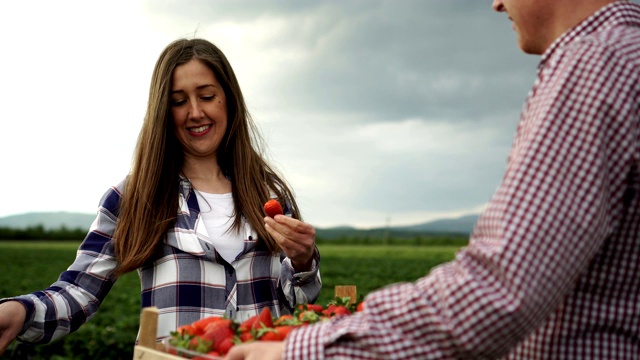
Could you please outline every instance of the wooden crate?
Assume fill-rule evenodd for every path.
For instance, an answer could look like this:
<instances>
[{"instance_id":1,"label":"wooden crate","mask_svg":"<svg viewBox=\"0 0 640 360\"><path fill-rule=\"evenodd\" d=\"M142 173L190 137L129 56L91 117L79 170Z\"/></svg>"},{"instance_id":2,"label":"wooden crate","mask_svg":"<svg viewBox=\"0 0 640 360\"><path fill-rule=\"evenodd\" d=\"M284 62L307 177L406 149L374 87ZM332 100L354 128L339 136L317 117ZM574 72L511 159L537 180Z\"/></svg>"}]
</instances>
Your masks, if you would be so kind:
<instances>
[{"instance_id":1,"label":"wooden crate","mask_svg":"<svg viewBox=\"0 0 640 360\"><path fill-rule=\"evenodd\" d=\"M185 359L162 351L163 345L156 342L157 334L158 311L157 307L147 307L142 310L140 322L140 329L138 345L134 346L134 352L133 359L146 360L179 360Z\"/></svg>"},{"instance_id":2,"label":"wooden crate","mask_svg":"<svg viewBox=\"0 0 640 360\"><path fill-rule=\"evenodd\" d=\"M134 349L134 354L133 359L146 360L184 360L185 358L172 355L163 351L159 351L154 349L147 348L139 345L136 345Z\"/></svg>"},{"instance_id":3,"label":"wooden crate","mask_svg":"<svg viewBox=\"0 0 640 360\"><path fill-rule=\"evenodd\" d=\"M133 360L184 360L184 358L170 354L164 351L164 345L157 342L157 335L158 311L157 307L148 307L141 310L140 329L138 345L134 346L134 351ZM334 296L339 297L344 297L349 296L354 304L357 300L357 291L356 286L348 285L343 285L334 287Z\"/></svg>"}]
</instances>

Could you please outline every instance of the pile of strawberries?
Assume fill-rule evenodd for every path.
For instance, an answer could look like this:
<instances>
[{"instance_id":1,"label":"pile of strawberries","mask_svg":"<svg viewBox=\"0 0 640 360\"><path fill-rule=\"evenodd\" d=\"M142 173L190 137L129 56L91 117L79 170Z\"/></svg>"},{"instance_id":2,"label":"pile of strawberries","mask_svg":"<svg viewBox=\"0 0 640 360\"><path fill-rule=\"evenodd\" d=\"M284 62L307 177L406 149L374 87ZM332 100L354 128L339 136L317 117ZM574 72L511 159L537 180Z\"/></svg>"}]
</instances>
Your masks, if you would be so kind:
<instances>
[{"instance_id":1,"label":"pile of strawberries","mask_svg":"<svg viewBox=\"0 0 640 360\"><path fill-rule=\"evenodd\" d=\"M202 319L180 327L174 332L172 332L169 341L169 353L197 359L198 357L191 357L194 353L206 355L201 357L201 359L224 356L234 345L252 341L283 341L292 329L328 319L334 316L348 315L356 311L362 311L364 303L350 303L350 297L337 297L326 306L314 304L299 305L293 314L285 314L277 318L273 317L269 308L265 308L258 314L240 323L227 318L214 316Z\"/></svg>"}]
</instances>

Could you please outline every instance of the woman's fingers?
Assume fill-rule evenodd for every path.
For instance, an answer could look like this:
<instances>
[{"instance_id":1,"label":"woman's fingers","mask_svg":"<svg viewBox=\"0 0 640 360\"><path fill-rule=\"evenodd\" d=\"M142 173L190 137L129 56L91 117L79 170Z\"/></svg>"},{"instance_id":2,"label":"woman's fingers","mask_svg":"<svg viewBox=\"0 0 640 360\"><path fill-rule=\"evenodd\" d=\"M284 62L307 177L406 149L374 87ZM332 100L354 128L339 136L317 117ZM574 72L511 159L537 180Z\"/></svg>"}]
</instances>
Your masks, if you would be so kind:
<instances>
[{"instance_id":1,"label":"woman's fingers","mask_svg":"<svg viewBox=\"0 0 640 360\"><path fill-rule=\"evenodd\" d=\"M265 228L279 245L286 255L296 264L307 264L313 255L315 248L315 227L295 219L284 216L278 216L274 219L267 217L264 219L265 223Z\"/></svg>"}]
</instances>

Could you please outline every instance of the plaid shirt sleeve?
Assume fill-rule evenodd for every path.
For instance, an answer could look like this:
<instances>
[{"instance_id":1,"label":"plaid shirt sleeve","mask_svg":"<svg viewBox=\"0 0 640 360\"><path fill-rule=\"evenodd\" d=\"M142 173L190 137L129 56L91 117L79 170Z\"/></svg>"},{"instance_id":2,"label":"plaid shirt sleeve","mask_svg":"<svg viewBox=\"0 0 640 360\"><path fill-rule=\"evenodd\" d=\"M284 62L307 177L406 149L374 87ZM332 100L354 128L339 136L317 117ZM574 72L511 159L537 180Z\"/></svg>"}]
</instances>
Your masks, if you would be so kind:
<instances>
[{"instance_id":1,"label":"plaid shirt sleeve","mask_svg":"<svg viewBox=\"0 0 640 360\"><path fill-rule=\"evenodd\" d=\"M640 285L637 280L640 236L640 118L638 102L640 95L640 35L638 28L640 13L636 6L623 2L614 5L581 26L542 61L536 84L525 106L503 181L480 218L468 245L457 253L455 260L433 269L429 275L413 283L392 285L367 295L365 312L294 330L285 343L284 359L409 359L494 358L505 357L539 359L558 358L638 358L640 331ZM589 37L595 28L615 29Z\"/></svg>"},{"instance_id":2,"label":"plaid shirt sleeve","mask_svg":"<svg viewBox=\"0 0 640 360\"><path fill-rule=\"evenodd\" d=\"M115 280L113 273L116 263L111 237L115 228L116 210L120 195L114 187L103 196L96 220L92 225L88 234L78 249L75 261L68 269L61 274L58 280L45 290L13 298L3 299L1 301L16 300L22 303L27 309L27 321L18 339L24 342L42 344L54 341L74 331L93 316L101 303L112 287Z\"/></svg>"}]
</instances>

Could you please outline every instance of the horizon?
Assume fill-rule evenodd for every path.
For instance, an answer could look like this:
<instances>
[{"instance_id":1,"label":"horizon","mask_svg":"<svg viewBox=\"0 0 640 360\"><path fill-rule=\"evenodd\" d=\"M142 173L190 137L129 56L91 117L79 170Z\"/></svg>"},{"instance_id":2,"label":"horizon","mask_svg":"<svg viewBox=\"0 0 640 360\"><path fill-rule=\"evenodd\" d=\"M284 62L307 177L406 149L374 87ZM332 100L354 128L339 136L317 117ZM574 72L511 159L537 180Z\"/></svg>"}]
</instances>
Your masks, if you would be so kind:
<instances>
[{"instance_id":1,"label":"horizon","mask_svg":"<svg viewBox=\"0 0 640 360\"><path fill-rule=\"evenodd\" d=\"M478 217L481 213L469 213L464 215L456 217L446 217L410 224L400 224L392 225L390 224L381 226L365 227L360 227L347 224L327 226L316 226L311 223L317 230L325 230L339 228L348 228L358 230L372 230L390 228L400 228L420 226L442 221L453 220L459 220L471 217ZM77 216L95 217L96 214L82 212L62 211L33 211L35 212L30 212L0 216L0 223L4 220L20 217L42 215L48 215L65 214ZM38 224L28 225L30 226L34 226ZM4 227L1 224L0 227Z\"/></svg>"}]
</instances>

